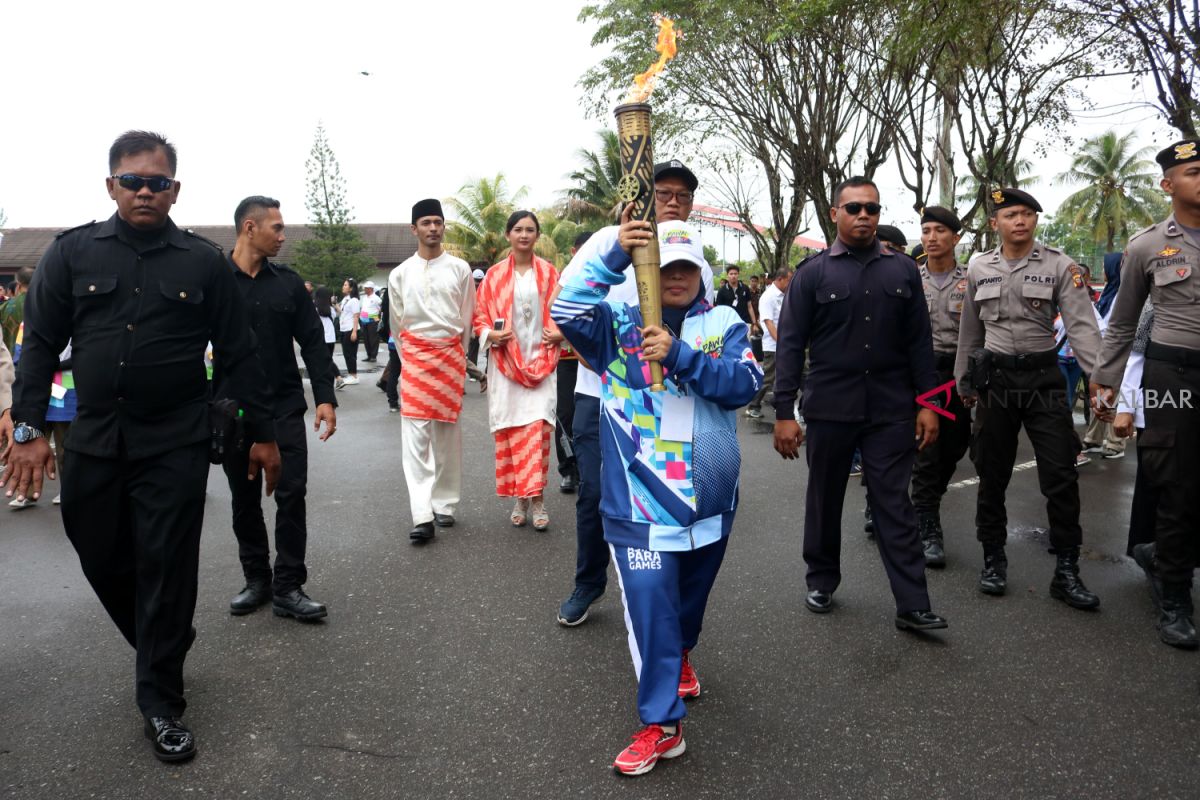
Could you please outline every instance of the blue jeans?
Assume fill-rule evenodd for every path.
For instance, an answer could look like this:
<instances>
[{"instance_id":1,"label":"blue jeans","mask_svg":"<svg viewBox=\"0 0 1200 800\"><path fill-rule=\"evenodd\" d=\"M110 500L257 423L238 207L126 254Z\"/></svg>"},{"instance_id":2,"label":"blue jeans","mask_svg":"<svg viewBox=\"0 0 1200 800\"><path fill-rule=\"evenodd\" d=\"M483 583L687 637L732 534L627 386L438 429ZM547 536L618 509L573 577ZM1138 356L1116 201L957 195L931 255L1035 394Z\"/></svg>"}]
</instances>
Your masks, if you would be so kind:
<instances>
[{"instance_id":1,"label":"blue jeans","mask_svg":"<svg viewBox=\"0 0 1200 800\"><path fill-rule=\"evenodd\" d=\"M1075 394L1078 383L1083 373L1082 368L1075 358L1064 359L1061 356L1058 361L1059 368L1063 375L1067 385L1067 394L1068 408L1073 413L1075 402Z\"/></svg>"},{"instance_id":2,"label":"blue jeans","mask_svg":"<svg viewBox=\"0 0 1200 800\"><path fill-rule=\"evenodd\" d=\"M606 585L610 553L604 538L602 519L599 508L601 496L600 399L576 392L572 440L579 477L576 506L577 564L575 583L577 588L603 589Z\"/></svg>"}]
</instances>

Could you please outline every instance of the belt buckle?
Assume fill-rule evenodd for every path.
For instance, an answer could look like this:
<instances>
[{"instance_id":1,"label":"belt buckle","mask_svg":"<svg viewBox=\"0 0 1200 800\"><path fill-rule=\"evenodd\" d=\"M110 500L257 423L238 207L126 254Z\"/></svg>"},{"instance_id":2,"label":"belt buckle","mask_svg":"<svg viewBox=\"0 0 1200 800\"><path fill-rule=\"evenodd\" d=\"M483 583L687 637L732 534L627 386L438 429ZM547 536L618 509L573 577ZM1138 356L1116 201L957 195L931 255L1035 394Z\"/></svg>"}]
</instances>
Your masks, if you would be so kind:
<instances>
[{"instance_id":1,"label":"belt buckle","mask_svg":"<svg viewBox=\"0 0 1200 800\"><path fill-rule=\"evenodd\" d=\"M1028 359L1028 354L1023 353L1016 355L1014 363L1017 370L1024 369Z\"/></svg>"}]
</instances>

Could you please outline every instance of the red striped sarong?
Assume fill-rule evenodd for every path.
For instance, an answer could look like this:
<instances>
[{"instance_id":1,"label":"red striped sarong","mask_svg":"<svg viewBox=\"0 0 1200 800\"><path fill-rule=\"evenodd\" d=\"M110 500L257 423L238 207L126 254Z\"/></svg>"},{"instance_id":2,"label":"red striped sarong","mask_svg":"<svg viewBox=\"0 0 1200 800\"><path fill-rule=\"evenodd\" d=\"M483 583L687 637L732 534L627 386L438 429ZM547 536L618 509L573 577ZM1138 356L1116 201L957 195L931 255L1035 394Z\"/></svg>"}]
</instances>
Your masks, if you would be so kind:
<instances>
[{"instance_id":1,"label":"red striped sarong","mask_svg":"<svg viewBox=\"0 0 1200 800\"><path fill-rule=\"evenodd\" d=\"M456 422L461 411L465 376L465 355L460 337L446 338L424 337L405 331L401 333L400 350L401 360L400 389L401 411L403 417L450 422Z\"/></svg>"},{"instance_id":2,"label":"red striped sarong","mask_svg":"<svg viewBox=\"0 0 1200 800\"><path fill-rule=\"evenodd\" d=\"M549 463L550 444L554 426L542 419L524 426L499 429L494 434L496 446L496 476L498 496L527 498L542 495L546 486Z\"/></svg>"}]
</instances>

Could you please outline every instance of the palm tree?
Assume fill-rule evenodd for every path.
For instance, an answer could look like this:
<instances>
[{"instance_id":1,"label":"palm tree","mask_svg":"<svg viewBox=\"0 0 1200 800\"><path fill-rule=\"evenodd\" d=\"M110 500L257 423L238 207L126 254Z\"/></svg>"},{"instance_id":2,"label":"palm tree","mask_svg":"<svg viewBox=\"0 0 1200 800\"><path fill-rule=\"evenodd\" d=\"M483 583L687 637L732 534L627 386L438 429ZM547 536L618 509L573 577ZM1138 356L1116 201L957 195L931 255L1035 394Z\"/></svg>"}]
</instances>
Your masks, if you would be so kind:
<instances>
[{"instance_id":1,"label":"palm tree","mask_svg":"<svg viewBox=\"0 0 1200 800\"><path fill-rule=\"evenodd\" d=\"M1162 197L1156 186L1158 175L1149 159L1150 148L1133 149L1133 131L1121 137L1111 130L1099 136L1086 140L1068 170L1056 178L1061 183L1085 186L1064 200L1056 215L1077 227L1087 227L1096 243L1104 242L1107 252L1113 252L1118 238L1126 239L1134 229L1153 224L1163 205Z\"/></svg>"},{"instance_id":2,"label":"palm tree","mask_svg":"<svg viewBox=\"0 0 1200 800\"><path fill-rule=\"evenodd\" d=\"M566 191L569 213L578 223L593 227L601 227L615 222L620 202L616 187L622 175L618 138L615 132L602 129L598 134L601 146L598 151L578 150L576 154L582 165L580 169L569 174L568 179L577 184Z\"/></svg>"},{"instance_id":3,"label":"palm tree","mask_svg":"<svg viewBox=\"0 0 1200 800\"><path fill-rule=\"evenodd\" d=\"M541 234L535 247L535 253L553 263L557 268L562 269L570 261L570 254L575 238L583 228L578 224L566 216L566 208L547 208L536 212L541 230Z\"/></svg>"},{"instance_id":4,"label":"palm tree","mask_svg":"<svg viewBox=\"0 0 1200 800\"><path fill-rule=\"evenodd\" d=\"M502 258L509 248L505 235L505 226L509 216L528 191L526 187L522 187L509 197L504 173L497 173L493 179L482 178L464 183L456 197L447 200L457 219L448 224L446 235L447 250L470 263L494 264Z\"/></svg>"}]
</instances>

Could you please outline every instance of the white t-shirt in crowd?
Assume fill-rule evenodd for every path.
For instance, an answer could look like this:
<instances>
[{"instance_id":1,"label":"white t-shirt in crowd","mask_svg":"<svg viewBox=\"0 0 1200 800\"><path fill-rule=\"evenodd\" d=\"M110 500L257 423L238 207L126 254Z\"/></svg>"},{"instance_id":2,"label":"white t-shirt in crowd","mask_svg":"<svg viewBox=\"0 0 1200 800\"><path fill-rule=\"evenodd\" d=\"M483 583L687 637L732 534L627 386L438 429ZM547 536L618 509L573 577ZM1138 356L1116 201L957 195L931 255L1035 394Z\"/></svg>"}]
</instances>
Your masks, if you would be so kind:
<instances>
[{"instance_id":1,"label":"white t-shirt in crowd","mask_svg":"<svg viewBox=\"0 0 1200 800\"><path fill-rule=\"evenodd\" d=\"M361 311L366 313L371 321L378 321L380 316L382 300L377 292L363 293L360 299L361 303Z\"/></svg>"},{"instance_id":2,"label":"white t-shirt in crowd","mask_svg":"<svg viewBox=\"0 0 1200 800\"><path fill-rule=\"evenodd\" d=\"M759 299L758 310L760 324L769 319L777 328L779 321L784 295L777 287L773 281L765 289ZM766 325L762 323L762 347L765 352L777 352L777 342L775 337L771 335Z\"/></svg>"},{"instance_id":3,"label":"white t-shirt in crowd","mask_svg":"<svg viewBox=\"0 0 1200 800\"><path fill-rule=\"evenodd\" d=\"M358 298L348 297L341 302L339 320L341 333L346 333L352 331L355 325L355 320L358 316L361 310L361 304Z\"/></svg>"}]
</instances>

